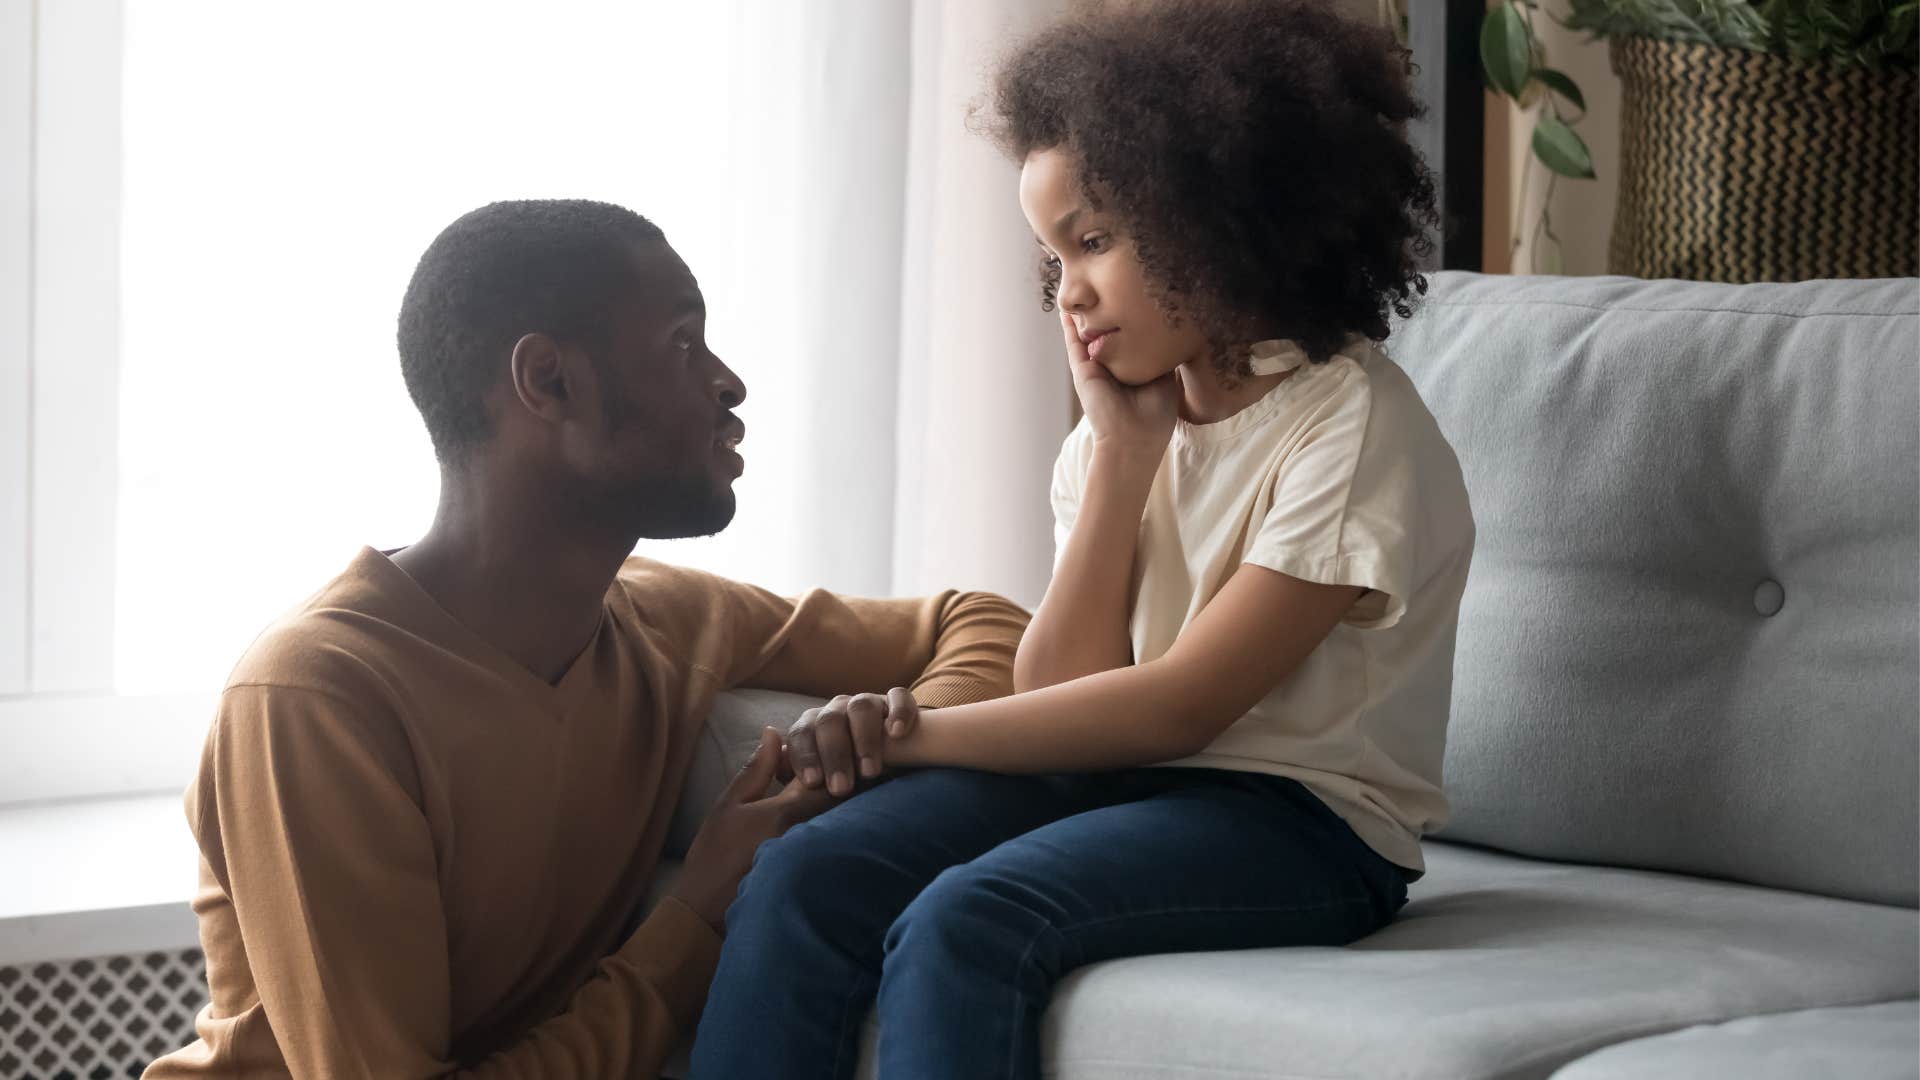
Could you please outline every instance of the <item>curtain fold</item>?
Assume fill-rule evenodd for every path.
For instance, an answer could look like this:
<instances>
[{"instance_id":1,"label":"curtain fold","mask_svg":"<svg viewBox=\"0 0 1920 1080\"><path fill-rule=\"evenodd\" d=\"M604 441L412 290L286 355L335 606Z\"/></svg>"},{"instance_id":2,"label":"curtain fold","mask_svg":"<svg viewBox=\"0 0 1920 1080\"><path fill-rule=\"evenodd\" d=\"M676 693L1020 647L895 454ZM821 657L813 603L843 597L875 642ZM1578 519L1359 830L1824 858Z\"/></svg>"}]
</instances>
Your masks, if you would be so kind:
<instances>
[{"instance_id":1,"label":"curtain fold","mask_svg":"<svg viewBox=\"0 0 1920 1080\"><path fill-rule=\"evenodd\" d=\"M792 461L790 573L795 583L873 595L923 593L951 587L993 589L1030 605L1039 601L1052 567L1049 469L1070 421L1069 391L1056 322L1038 308L1037 251L1016 203L1017 169L967 126L967 105L981 95L994 58L1017 37L1065 9L1065 0L971 2L863 0L778 7L742 0L741 12L759 19L753 34L767 58L752 69L785 90L763 97L780 122L755 124L792 155L777 166L795 190L791 214L793 304L767 307L790 311L791 321L757 328L769 345L789 344L795 394L785 444L760 449Z\"/></svg>"}]
</instances>

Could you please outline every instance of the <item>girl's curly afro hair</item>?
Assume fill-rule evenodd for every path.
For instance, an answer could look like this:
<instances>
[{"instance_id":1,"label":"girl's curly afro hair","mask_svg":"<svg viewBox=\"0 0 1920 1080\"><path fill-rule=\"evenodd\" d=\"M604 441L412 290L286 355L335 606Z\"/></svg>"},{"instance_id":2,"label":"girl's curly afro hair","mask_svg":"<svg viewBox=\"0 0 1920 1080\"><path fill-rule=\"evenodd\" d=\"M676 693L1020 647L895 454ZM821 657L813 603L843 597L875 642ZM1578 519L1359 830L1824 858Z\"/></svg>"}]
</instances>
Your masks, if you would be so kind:
<instances>
[{"instance_id":1,"label":"girl's curly afro hair","mask_svg":"<svg viewBox=\"0 0 1920 1080\"><path fill-rule=\"evenodd\" d=\"M1194 321L1219 351L1223 371L1243 370L1244 344L1273 337L1294 340L1315 360L1325 360L1355 332L1380 341L1388 336L1390 312L1406 317L1428 286L1415 261L1432 250L1427 230L1438 224L1433 179L1404 136L1404 124L1424 111L1409 88L1408 55L1389 31L1340 17L1322 0L1161 0L1088 5L1020 45L1003 63L978 123L1017 162L1036 150L1061 149L1077 161L1083 196L1118 219L1170 315ZM1058 270L1043 274L1044 307L1053 309Z\"/></svg>"}]
</instances>

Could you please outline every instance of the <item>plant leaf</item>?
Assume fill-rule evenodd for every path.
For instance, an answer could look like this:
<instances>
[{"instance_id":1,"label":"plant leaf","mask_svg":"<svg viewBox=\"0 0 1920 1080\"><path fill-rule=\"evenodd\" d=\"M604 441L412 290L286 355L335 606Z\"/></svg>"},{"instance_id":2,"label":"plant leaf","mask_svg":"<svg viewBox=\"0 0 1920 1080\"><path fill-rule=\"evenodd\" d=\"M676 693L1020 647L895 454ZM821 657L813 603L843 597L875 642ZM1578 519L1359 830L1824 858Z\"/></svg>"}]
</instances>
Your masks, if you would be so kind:
<instances>
[{"instance_id":1,"label":"plant leaf","mask_svg":"<svg viewBox=\"0 0 1920 1080\"><path fill-rule=\"evenodd\" d=\"M1554 69L1542 68L1534 70L1532 77L1567 100L1584 114L1587 108L1582 93L1576 84L1564 73Z\"/></svg>"},{"instance_id":2,"label":"plant leaf","mask_svg":"<svg viewBox=\"0 0 1920 1080\"><path fill-rule=\"evenodd\" d=\"M1576 178L1595 178L1595 174L1589 149L1582 139L1564 122L1552 116L1542 116L1537 124L1532 135L1532 147L1536 155L1548 168L1561 175Z\"/></svg>"},{"instance_id":3,"label":"plant leaf","mask_svg":"<svg viewBox=\"0 0 1920 1080\"><path fill-rule=\"evenodd\" d=\"M1531 43L1525 22L1513 0L1508 0L1485 16L1480 35L1481 58L1488 80L1495 88L1517 101L1525 89L1531 70Z\"/></svg>"}]
</instances>

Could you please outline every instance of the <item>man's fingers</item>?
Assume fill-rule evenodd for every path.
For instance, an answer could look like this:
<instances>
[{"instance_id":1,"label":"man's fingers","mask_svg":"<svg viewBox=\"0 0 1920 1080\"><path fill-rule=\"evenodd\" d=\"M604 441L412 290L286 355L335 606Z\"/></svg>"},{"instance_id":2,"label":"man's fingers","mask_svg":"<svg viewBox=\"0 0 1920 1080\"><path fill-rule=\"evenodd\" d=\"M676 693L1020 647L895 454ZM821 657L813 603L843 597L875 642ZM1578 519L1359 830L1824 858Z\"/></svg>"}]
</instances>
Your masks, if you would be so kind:
<instances>
[{"instance_id":1,"label":"man's fingers","mask_svg":"<svg viewBox=\"0 0 1920 1080\"><path fill-rule=\"evenodd\" d=\"M850 699L841 695L822 709L813 727L820 769L825 773L828 790L837 796L844 796L852 793L854 785L854 748L849 728L846 710Z\"/></svg>"},{"instance_id":2,"label":"man's fingers","mask_svg":"<svg viewBox=\"0 0 1920 1080\"><path fill-rule=\"evenodd\" d=\"M919 708L916 700L908 689L901 687L894 687L887 693L888 707L887 732L890 737L897 738L908 735L917 724Z\"/></svg>"},{"instance_id":3,"label":"man's fingers","mask_svg":"<svg viewBox=\"0 0 1920 1080\"><path fill-rule=\"evenodd\" d=\"M861 778L874 779L882 772L885 755L885 728L888 710L888 699L874 694L860 694L849 700L847 711L850 732Z\"/></svg>"},{"instance_id":4,"label":"man's fingers","mask_svg":"<svg viewBox=\"0 0 1920 1080\"><path fill-rule=\"evenodd\" d=\"M792 784L767 801L774 806L779 817L779 826L782 832L788 827L816 816L835 805L839 800L826 790L809 789L799 784Z\"/></svg>"},{"instance_id":5,"label":"man's fingers","mask_svg":"<svg viewBox=\"0 0 1920 1080\"><path fill-rule=\"evenodd\" d=\"M791 766L801 785L810 788L821 786L824 779L815 737L815 729L821 709L811 709L804 712L788 734L788 755Z\"/></svg>"},{"instance_id":6,"label":"man's fingers","mask_svg":"<svg viewBox=\"0 0 1920 1080\"><path fill-rule=\"evenodd\" d=\"M764 797L776 775L781 757L781 736L775 728L763 728L760 741L742 768L725 789L722 796L722 803L742 803L754 801Z\"/></svg>"}]
</instances>

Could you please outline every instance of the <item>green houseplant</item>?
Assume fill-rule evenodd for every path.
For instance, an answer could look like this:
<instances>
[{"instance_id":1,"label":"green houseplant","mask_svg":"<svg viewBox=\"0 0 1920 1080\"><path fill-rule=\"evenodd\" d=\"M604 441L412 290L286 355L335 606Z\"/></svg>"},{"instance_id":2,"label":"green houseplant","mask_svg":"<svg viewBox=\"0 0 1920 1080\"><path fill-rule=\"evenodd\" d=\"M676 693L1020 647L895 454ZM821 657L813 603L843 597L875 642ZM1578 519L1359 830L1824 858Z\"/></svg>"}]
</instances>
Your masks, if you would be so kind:
<instances>
[{"instance_id":1,"label":"green houseplant","mask_svg":"<svg viewBox=\"0 0 1920 1080\"><path fill-rule=\"evenodd\" d=\"M1920 0L1565 0L1566 14L1558 17L1536 0L1503 0L1491 8L1481 29L1481 53L1488 84L1520 103L1544 98L1532 141L1533 154L1548 170L1549 181L1594 176L1592 156L1576 127L1586 103L1574 80L1542 64L1534 20L1542 16L1608 41L1613 67L1623 80L1622 185L1609 264L1618 273L1734 279L1914 273L1920 240L1915 238L1914 71L1920 64ZM1801 200L1801 221L1786 221L1765 186ZM1833 233L1832 221L1845 221L1851 232L1813 251L1804 234ZM1551 220L1543 214L1536 228L1553 240Z\"/></svg>"}]
</instances>

